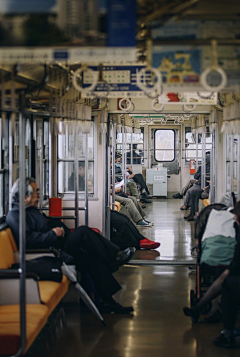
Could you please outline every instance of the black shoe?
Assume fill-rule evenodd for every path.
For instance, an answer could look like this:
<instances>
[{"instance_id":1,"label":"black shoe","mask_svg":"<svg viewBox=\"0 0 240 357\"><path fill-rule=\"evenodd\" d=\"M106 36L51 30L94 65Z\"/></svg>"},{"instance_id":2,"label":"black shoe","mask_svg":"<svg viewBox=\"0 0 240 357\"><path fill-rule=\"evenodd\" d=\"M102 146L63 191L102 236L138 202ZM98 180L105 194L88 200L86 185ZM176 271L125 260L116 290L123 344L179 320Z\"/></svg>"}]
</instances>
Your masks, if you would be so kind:
<instances>
[{"instance_id":1,"label":"black shoe","mask_svg":"<svg viewBox=\"0 0 240 357\"><path fill-rule=\"evenodd\" d=\"M145 198L142 198L139 200L143 203L152 203L153 201L149 199Z\"/></svg>"},{"instance_id":2,"label":"black shoe","mask_svg":"<svg viewBox=\"0 0 240 357\"><path fill-rule=\"evenodd\" d=\"M183 311L186 317L187 316L188 316L192 318L192 322L197 322L199 318L199 312L195 310L188 308L189 307L185 307L184 306Z\"/></svg>"},{"instance_id":3,"label":"black shoe","mask_svg":"<svg viewBox=\"0 0 240 357\"><path fill-rule=\"evenodd\" d=\"M101 303L99 307L99 311L104 314L128 314L134 311L133 307L129 306L130 307L124 307L122 306L117 302L113 300L113 302L109 303Z\"/></svg>"},{"instance_id":4,"label":"black shoe","mask_svg":"<svg viewBox=\"0 0 240 357\"><path fill-rule=\"evenodd\" d=\"M229 336L230 337L225 337L224 334L221 334L219 338L214 339L213 344L216 346L229 349L233 349L236 348L236 344L233 335Z\"/></svg>"},{"instance_id":5,"label":"black shoe","mask_svg":"<svg viewBox=\"0 0 240 357\"><path fill-rule=\"evenodd\" d=\"M171 197L177 199L181 199L184 197L179 193L175 194Z\"/></svg>"},{"instance_id":6,"label":"black shoe","mask_svg":"<svg viewBox=\"0 0 240 357\"><path fill-rule=\"evenodd\" d=\"M141 195L142 199L143 198L151 199L153 197L146 192L142 192Z\"/></svg>"},{"instance_id":7,"label":"black shoe","mask_svg":"<svg viewBox=\"0 0 240 357\"><path fill-rule=\"evenodd\" d=\"M188 222L193 221L195 220L194 216L190 215L190 217L189 215L187 219L186 219Z\"/></svg>"},{"instance_id":8,"label":"black shoe","mask_svg":"<svg viewBox=\"0 0 240 357\"><path fill-rule=\"evenodd\" d=\"M124 250L117 253L116 260L119 266L123 265L129 261L132 257L134 254L136 250L134 247L129 247Z\"/></svg>"},{"instance_id":9,"label":"black shoe","mask_svg":"<svg viewBox=\"0 0 240 357\"><path fill-rule=\"evenodd\" d=\"M186 220L191 217L193 216L189 215L184 217L183 216L184 220Z\"/></svg>"}]
</instances>

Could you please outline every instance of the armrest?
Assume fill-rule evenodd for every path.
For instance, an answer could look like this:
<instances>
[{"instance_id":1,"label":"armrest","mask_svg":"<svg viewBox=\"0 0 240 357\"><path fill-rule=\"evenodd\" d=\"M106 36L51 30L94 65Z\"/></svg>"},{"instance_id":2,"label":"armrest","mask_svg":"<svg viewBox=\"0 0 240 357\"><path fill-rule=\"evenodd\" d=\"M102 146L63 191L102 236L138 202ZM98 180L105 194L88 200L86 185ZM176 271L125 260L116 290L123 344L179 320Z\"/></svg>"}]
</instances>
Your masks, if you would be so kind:
<instances>
[{"instance_id":1,"label":"armrest","mask_svg":"<svg viewBox=\"0 0 240 357\"><path fill-rule=\"evenodd\" d=\"M49 249L35 249L37 250L32 249L30 250L26 250L25 260L31 260L40 257L44 255L45 256L55 256L51 250ZM19 263L20 261L20 255L18 251L13 253L15 254L14 255L15 263Z\"/></svg>"},{"instance_id":2,"label":"armrest","mask_svg":"<svg viewBox=\"0 0 240 357\"><path fill-rule=\"evenodd\" d=\"M20 302L20 273L15 270L0 270L0 292L1 290L0 299L0 305L18 305ZM32 273L26 273L26 304L41 304L41 301L39 291L38 282L39 278L36 274Z\"/></svg>"},{"instance_id":3,"label":"armrest","mask_svg":"<svg viewBox=\"0 0 240 357\"><path fill-rule=\"evenodd\" d=\"M20 279L20 273L15 270L12 270L12 271L8 269L9 270L0 270L0 279ZM39 281L40 279L38 275L34 273L28 273L30 272L26 273L26 279L32 279L36 281Z\"/></svg>"},{"instance_id":4,"label":"armrest","mask_svg":"<svg viewBox=\"0 0 240 357\"><path fill-rule=\"evenodd\" d=\"M51 249L26 249L25 253L28 254L41 254L48 253L52 253Z\"/></svg>"}]
</instances>

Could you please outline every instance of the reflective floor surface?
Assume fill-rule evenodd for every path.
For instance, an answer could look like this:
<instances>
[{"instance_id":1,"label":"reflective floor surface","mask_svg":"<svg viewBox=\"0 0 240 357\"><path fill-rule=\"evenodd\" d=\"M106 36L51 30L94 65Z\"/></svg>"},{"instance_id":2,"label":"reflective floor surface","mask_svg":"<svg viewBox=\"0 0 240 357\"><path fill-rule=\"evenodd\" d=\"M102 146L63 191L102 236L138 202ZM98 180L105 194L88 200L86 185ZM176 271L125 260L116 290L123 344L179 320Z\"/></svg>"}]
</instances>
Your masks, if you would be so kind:
<instances>
[{"instance_id":1,"label":"reflective floor surface","mask_svg":"<svg viewBox=\"0 0 240 357\"><path fill-rule=\"evenodd\" d=\"M131 315L104 315L106 323L106 328L88 311L78 305L74 293L69 294L73 300L65 305L67 324L61 336L56 342L50 356L57 357L169 357L222 357L226 356L233 357L240 355L240 350L226 350L218 348L213 345L212 340L219 335L222 328L222 323L213 324L199 323L192 325L190 318L184 316L182 310L183 306L189 306L190 289L195 289L195 274L189 270L188 266L161 265L157 266L135 265L122 266L115 276L123 288L113 297L121 304L126 306L133 305L135 312ZM195 244L192 231L195 224L183 221L183 213L179 210L182 200L154 200L154 203L147 208L148 216L155 224L153 228L144 229L148 238L162 242L158 250L160 256L153 258L158 260L191 259L190 248ZM145 258L153 253L146 251L135 253L134 259L139 260L142 254ZM203 321L205 316L200 316Z\"/></svg>"},{"instance_id":2,"label":"reflective floor surface","mask_svg":"<svg viewBox=\"0 0 240 357\"><path fill-rule=\"evenodd\" d=\"M153 203L149 204L146 204L146 209L144 210L147 215L148 220L154 223L154 226L150 228L140 229L141 233L148 238L161 243L161 245L156 251L137 251L134 256L134 261L140 259L140 260L181 261L192 261L191 252L191 248L195 246L194 231L194 222L188 222L183 219L184 215L189 214L189 211L181 211L180 208L182 205L182 200L170 199L153 199Z\"/></svg>"}]
</instances>

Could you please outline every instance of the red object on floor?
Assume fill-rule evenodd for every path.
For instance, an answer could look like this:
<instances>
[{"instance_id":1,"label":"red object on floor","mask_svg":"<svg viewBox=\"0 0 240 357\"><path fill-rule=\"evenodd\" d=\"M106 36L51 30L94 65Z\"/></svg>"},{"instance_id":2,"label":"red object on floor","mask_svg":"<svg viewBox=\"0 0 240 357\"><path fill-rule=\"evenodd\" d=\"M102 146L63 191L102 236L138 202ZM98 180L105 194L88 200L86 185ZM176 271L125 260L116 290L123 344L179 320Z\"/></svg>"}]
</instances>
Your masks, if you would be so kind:
<instances>
[{"instance_id":1,"label":"red object on floor","mask_svg":"<svg viewBox=\"0 0 240 357\"><path fill-rule=\"evenodd\" d=\"M62 216L62 199L60 198L53 197L49 198L49 216Z\"/></svg>"},{"instance_id":2,"label":"red object on floor","mask_svg":"<svg viewBox=\"0 0 240 357\"><path fill-rule=\"evenodd\" d=\"M145 249L155 249L159 247L160 245L160 243L152 241L146 238L143 239L139 241L140 248Z\"/></svg>"}]
</instances>

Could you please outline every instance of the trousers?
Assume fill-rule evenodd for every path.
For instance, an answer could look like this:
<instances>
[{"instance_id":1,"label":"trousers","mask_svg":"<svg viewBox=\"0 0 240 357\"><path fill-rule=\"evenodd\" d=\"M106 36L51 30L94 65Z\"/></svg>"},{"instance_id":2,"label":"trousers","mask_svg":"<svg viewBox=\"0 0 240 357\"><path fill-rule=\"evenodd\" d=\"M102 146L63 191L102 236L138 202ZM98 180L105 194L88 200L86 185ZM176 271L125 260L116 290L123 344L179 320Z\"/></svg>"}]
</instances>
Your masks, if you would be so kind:
<instances>
[{"instance_id":1,"label":"trousers","mask_svg":"<svg viewBox=\"0 0 240 357\"><path fill-rule=\"evenodd\" d=\"M240 305L240 276L238 275L236 276L228 276L225 280L222 286L221 305L222 309L223 319L224 329L231 330L233 330L237 318L238 310L238 309Z\"/></svg>"},{"instance_id":2,"label":"trousers","mask_svg":"<svg viewBox=\"0 0 240 357\"><path fill-rule=\"evenodd\" d=\"M122 197L118 195L115 195L115 200L121 203L121 205L125 206L126 207L130 217L136 223L142 220L146 215L135 197L129 196L128 198Z\"/></svg>"},{"instance_id":3,"label":"trousers","mask_svg":"<svg viewBox=\"0 0 240 357\"><path fill-rule=\"evenodd\" d=\"M58 247L73 257L76 267L79 272L88 272L95 285L97 290L103 301L109 299L114 294L122 288L112 275L112 271L115 270L115 262L116 254L120 251L119 247L88 227L84 226L79 227L59 241Z\"/></svg>"},{"instance_id":4,"label":"trousers","mask_svg":"<svg viewBox=\"0 0 240 357\"><path fill-rule=\"evenodd\" d=\"M110 215L111 238L111 240L115 243L122 249L124 249L130 246L137 248L135 249L140 249L139 242L141 240L145 238L138 230L129 218L123 214L120 213L116 211L111 210Z\"/></svg>"}]
</instances>

